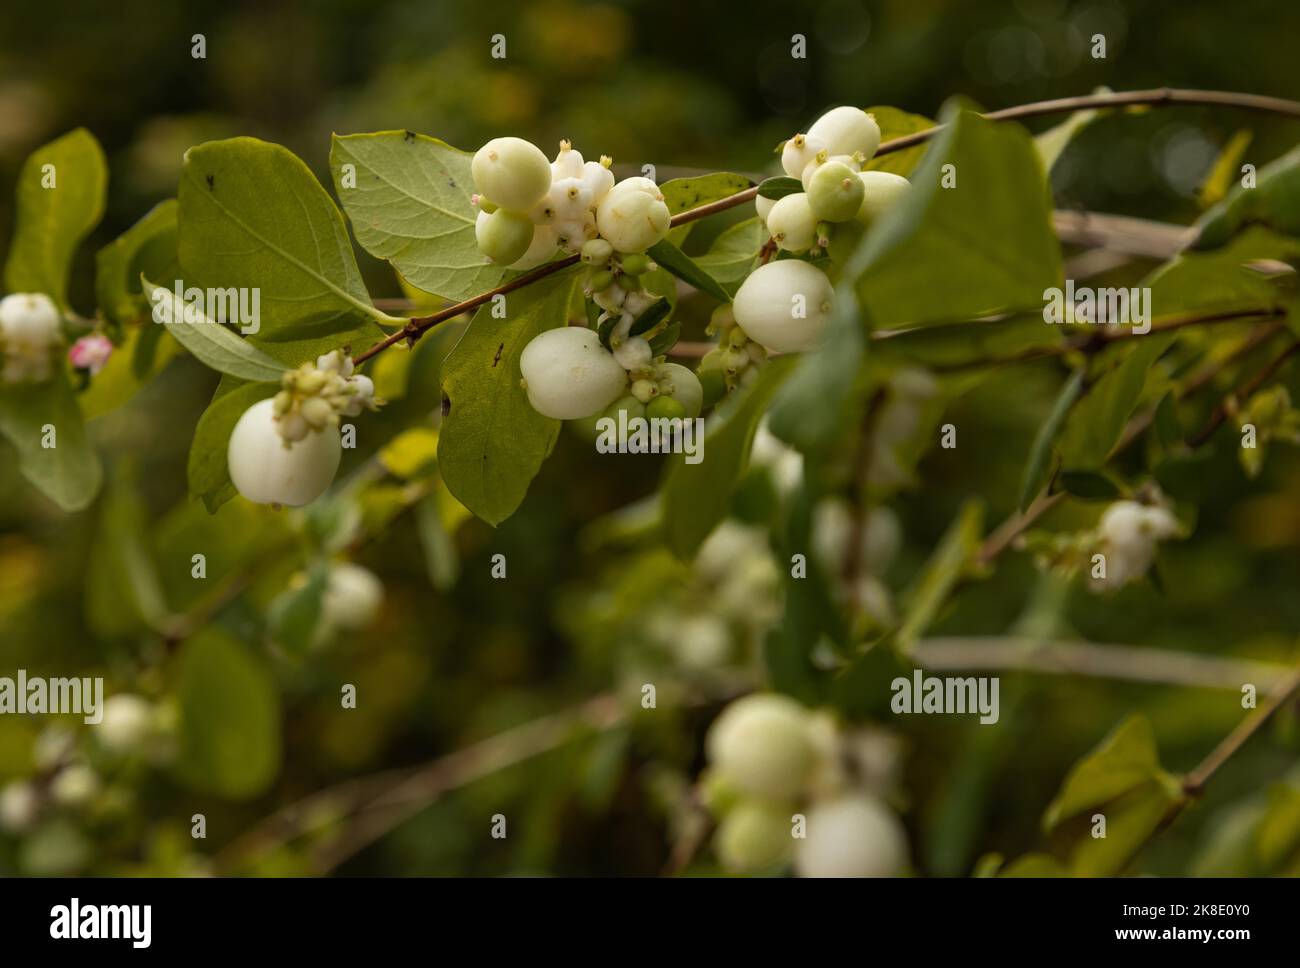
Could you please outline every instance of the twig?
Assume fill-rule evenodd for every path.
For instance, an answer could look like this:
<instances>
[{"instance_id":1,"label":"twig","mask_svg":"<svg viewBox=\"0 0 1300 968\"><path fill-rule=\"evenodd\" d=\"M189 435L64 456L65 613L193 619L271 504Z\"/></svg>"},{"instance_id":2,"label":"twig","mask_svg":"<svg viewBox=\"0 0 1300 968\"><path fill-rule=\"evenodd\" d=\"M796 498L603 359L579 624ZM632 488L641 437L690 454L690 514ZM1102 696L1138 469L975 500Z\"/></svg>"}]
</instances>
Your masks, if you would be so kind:
<instances>
[{"instance_id":1,"label":"twig","mask_svg":"<svg viewBox=\"0 0 1300 968\"><path fill-rule=\"evenodd\" d=\"M1285 691L1293 668L1283 664L1231 659L1172 650L1078 641L1046 640L1030 637L978 636L970 637L937 637L918 640L911 654L921 667L937 671L1021 669L1026 671L1188 687L1236 691L1244 683L1255 683L1261 694L1270 695Z\"/></svg>"},{"instance_id":2,"label":"twig","mask_svg":"<svg viewBox=\"0 0 1300 968\"><path fill-rule=\"evenodd\" d=\"M1230 758L1284 705L1300 691L1300 668L1292 671L1291 675L1273 691L1266 703L1245 719L1206 756L1201 763L1185 776L1182 785L1183 791L1190 797L1199 796L1207 783L1224 764Z\"/></svg>"},{"instance_id":3,"label":"twig","mask_svg":"<svg viewBox=\"0 0 1300 968\"><path fill-rule=\"evenodd\" d=\"M1250 397L1275 375L1291 356L1300 350L1300 341L1295 341L1244 384L1231 392L1225 399L1218 404L1204 426L1197 432L1187 439L1188 446L1197 447L1208 441L1225 421L1229 415L1231 407L1230 401L1242 401Z\"/></svg>"}]
</instances>

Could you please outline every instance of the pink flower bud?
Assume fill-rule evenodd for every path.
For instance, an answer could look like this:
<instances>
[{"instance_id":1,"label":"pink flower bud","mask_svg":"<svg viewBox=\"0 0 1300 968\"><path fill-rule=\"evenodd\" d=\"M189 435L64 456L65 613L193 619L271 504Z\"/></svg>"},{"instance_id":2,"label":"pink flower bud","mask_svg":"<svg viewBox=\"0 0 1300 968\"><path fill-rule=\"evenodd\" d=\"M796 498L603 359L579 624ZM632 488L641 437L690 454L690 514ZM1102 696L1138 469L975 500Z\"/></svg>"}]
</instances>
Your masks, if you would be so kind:
<instances>
[{"instance_id":1,"label":"pink flower bud","mask_svg":"<svg viewBox=\"0 0 1300 968\"><path fill-rule=\"evenodd\" d=\"M112 342L101 334L92 334L79 338L69 349L68 354L69 360L73 367L88 370L92 376L99 373L106 364L114 349Z\"/></svg>"}]
</instances>

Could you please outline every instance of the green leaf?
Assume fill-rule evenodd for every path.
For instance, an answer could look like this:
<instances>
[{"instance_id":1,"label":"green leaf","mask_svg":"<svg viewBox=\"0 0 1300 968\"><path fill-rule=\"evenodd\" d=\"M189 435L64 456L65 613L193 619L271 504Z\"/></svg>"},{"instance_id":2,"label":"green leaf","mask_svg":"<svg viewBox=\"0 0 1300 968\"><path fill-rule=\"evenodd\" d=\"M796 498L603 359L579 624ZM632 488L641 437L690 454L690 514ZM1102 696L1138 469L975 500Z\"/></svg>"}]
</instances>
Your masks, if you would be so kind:
<instances>
[{"instance_id":1,"label":"green leaf","mask_svg":"<svg viewBox=\"0 0 1300 968\"><path fill-rule=\"evenodd\" d=\"M212 401L199 419L189 453L187 471L189 495L203 500L211 513L235 493L229 478L227 462L227 446L235 425L246 410L254 404L275 394L279 389L280 383L239 383L224 379Z\"/></svg>"},{"instance_id":2,"label":"green leaf","mask_svg":"<svg viewBox=\"0 0 1300 968\"><path fill-rule=\"evenodd\" d=\"M318 562L308 573L306 582L299 586L286 589L272 602L268 612L268 628L274 642L280 646L290 655L301 657L307 653L318 640L323 599L328 581L328 566Z\"/></svg>"},{"instance_id":3,"label":"green leaf","mask_svg":"<svg viewBox=\"0 0 1300 968\"><path fill-rule=\"evenodd\" d=\"M1060 248L1051 225L1046 180L1031 139L1020 126L989 121L953 101L944 110L946 127L936 137L911 179L913 188L904 200L873 225L845 270L845 278L855 281L861 300L879 326L925 325L1017 310L1042 309L1044 289L1062 284Z\"/></svg>"},{"instance_id":4,"label":"green leaf","mask_svg":"<svg viewBox=\"0 0 1300 968\"><path fill-rule=\"evenodd\" d=\"M1100 744L1072 767L1057 795L1048 807L1043 818L1044 830L1050 832L1062 821L1091 808L1098 806L1156 777L1160 772L1158 753L1151 724L1144 716L1135 714L1125 719L1102 740Z\"/></svg>"},{"instance_id":5,"label":"green leaf","mask_svg":"<svg viewBox=\"0 0 1300 968\"><path fill-rule=\"evenodd\" d=\"M343 219L333 202L302 161L282 146L244 137L202 144L186 151L179 191L179 255L187 283L203 288L260 290L260 329L253 339L274 357L292 365L344 344L368 342L383 336L374 319L397 322L374 308L361 278Z\"/></svg>"},{"instance_id":6,"label":"green leaf","mask_svg":"<svg viewBox=\"0 0 1300 968\"><path fill-rule=\"evenodd\" d=\"M1053 445L1064 423L1066 417L1082 389L1085 371L1079 368L1064 385L1048 416L1040 428L1031 447L1029 458L1023 472L1019 508L1024 511L1045 486L1051 474L1051 459Z\"/></svg>"},{"instance_id":7,"label":"green leaf","mask_svg":"<svg viewBox=\"0 0 1300 968\"><path fill-rule=\"evenodd\" d=\"M759 422L774 395L793 368L794 357L782 355L763 368L757 381L730 400L721 419L707 430L703 444L703 458L699 463L687 464L684 455L674 455L667 464L661 490L663 521L669 547L679 558L690 558L713 529L726 515L731 498L748 464L750 449Z\"/></svg>"},{"instance_id":8,"label":"green leaf","mask_svg":"<svg viewBox=\"0 0 1300 968\"><path fill-rule=\"evenodd\" d=\"M219 628L210 626L191 637L182 647L178 660L177 694L180 710L180 751L176 761L179 775L195 790L230 799L249 799L265 791L277 776L281 762L281 709L278 695L266 663Z\"/></svg>"},{"instance_id":9,"label":"green leaf","mask_svg":"<svg viewBox=\"0 0 1300 968\"><path fill-rule=\"evenodd\" d=\"M139 632L145 628L163 629L167 608L155 562L144 539L148 532L147 510L140 493L137 481L124 462L119 462L99 509L98 529L90 549L86 585L86 619L96 634L111 638Z\"/></svg>"},{"instance_id":10,"label":"green leaf","mask_svg":"<svg viewBox=\"0 0 1300 968\"><path fill-rule=\"evenodd\" d=\"M653 356L665 355L678 341L681 331L681 326L679 322L673 321L649 340Z\"/></svg>"},{"instance_id":11,"label":"green leaf","mask_svg":"<svg viewBox=\"0 0 1300 968\"><path fill-rule=\"evenodd\" d=\"M874 106L864 109L874 116L881 131L881 143L935 127L931 119L887 106ZM895 173L906 177L910 175L922 158L928 146L925 141L917 145L873 158L864 166L868 170L877 170Z\"/></svg>"},{"instance_id":12,"label":"green leaf","mask_svg":"<svg viewBox=\"0 0 1300 968\"><path fill-rule=\"evenodd\" d=\"M628 332L630 336L639 336L650 331L668 316L672 308L670 301L666 298L660 297L642 312L634 321Z\"/></svg>"},{"instance_id":13,"label":"green leaf","mask_svg":"<svg viewBox=\"0 0 1300 968\"><path fill-rule=\"evenodd\" d=\"M1247 188L1239 183L1226 199L1207 212L1197 223L1198 235L1192 247L1198 250L1216 249L1226 245L1237 232L1249 225L1261 225L1278 233L1294 237L1300 236L1300 146L1258 171L1255 187Z\"/></svg>"},{"instance_id":14,"label":"green leaf","mask_svg":"<svg viewBox=\"0 0 1300 968\"><path fill-rule=\"evenodd\" d=\"M1113 500L1122 496L1122 491L1112 479L1103 473L1091 471L1077 471L1063 470L1059 475L1059 483L1062 490L1075 497L1085 500Z\"/></svg>"},{"instance_id":15,"label":"green leaf","mask_svg":"<svg viewBox=\"0 0 1300 968\"><path fill-rule=\"evenodd\" d=\"M82 510L94 499L102 480L101 465L87 438L82 415L62 367L53 378L38 384L0 384L0 434L7 438L17 451L19 470L27 480L65 511Z\"/></svg>"},{"instance_id":16,"label":"green leaf","mask_svg":"<svg viewBox=\"0 0 1300 968\"><path fill-rule=\"evenodd\" d=\"M1077 134L1101 116L1110 112L1099 109L1086 109L1073 112L1064 120L1034 137L1034 143L1045 169L1050 171ZM1094 89L1093 94L1108 94L1111 90L1104 86Z\"/></svg>"},{"instance_id":17,"label":"green leaf","mask_svg":"<svg viewBox=\"0 0 1300 968\"><path fill-rule=\"evenodd\" d=\"M751 187L751 181L743 176L731 173L719 172L701 176L672 179L659 185L670 214L674 216L690 210L736 194ZM674 244L680 246L695 225L693 221L671 229L667 238Z\"/></svg>"},{"instance_id":18,"label":"green leaf","mask_svg":"<svg viewBox=\"0 0 1300 968\"><path fill-rule=\"evenodd\" d=\"M1153 365L1175 339L1175 333L1151 334L1131 338L1139 343L1102 375L1072 409L1060 439L1062 466L1067 470L1096 469L1102 466L1119 440L1128 421L1140 401Z\"/></svg>"},{"instance_id":19,"label":"green leaf","mask_svg":"<svg viewBox=\"0 0 1300 968\"><path fill-rule=\"evenodd\" d=\"M715 279L698 266L695 262L670 241L666 237L646 251L661 268L697 289L724 303L730 301L730 296Z\"/></svg>"},{"instance_id":20,"label":"green leaf","mask_svg":"<svg viewBox=\"0 0 1300 968\"><path fill-rule=\"evenodd\" d=\"M402 130L332 137L331 170L336 192L348 215L359 243L370 253L393 264L411 285L455 302L499 286L504 281L519 274L490 263L478 249L474 228L478 210L469 200L474 191L470 166L472 155L433 138Z\"/></svg>"},{"instance_id":21,"label":"green leaf","mask_svg":"<svg viewBox=\"0 0 1300 968\"><path fill-rule=\"evenodd\" d=\"M113 324L123 325L149 313L149 306L140 286L141 275L162 281L165 285L180 275L177 254L177 232L178 202L172 198L158 204L117 239L100 249L96 255L96 297L101 314Z\"/></svg>"},{"instance_id":22,"label":"green leaf","mask_svg":"<svg viewBox=\"0 0 1300 968\"><path fill-rule=\"evenodd\" d=\"M935 620L959 581L966 576L980 547L983 534L983 504L972 498L964 504L920 574L902 598L902 620L895 637L895 648L905 656Z\"/></svg>"},{"instance_id":23,"label":"green leaf","mask_svg":"<svg viewBox=\"0 0 1300 968\"><path fill-rule=\"evenodd\" d=\"M770 424L772 433L806 454L826 447L836 439L842 429L844 409L852 398L865 354L868 322L858 308L856 295L851 286L842 283L837 289L833 310L821 346L800 356L791 377L779 391L773 403Z\"/></svg>"},{"instance_id":24,"label":"green leaf","mask_svg":"<svg viewBox=\"0 0 1300 968\"><path fill-rule=\"evenodd\" d=\"M286 367L221 324L211 319L196 306L187 306L184 301L178 302L173 291L142 278L143 291L153 304L167 331L199 360L216 371L242 380L256 382L276 382L283 376Z\"/></svg>"},{"instance_id":25,"label":"green leaf","mask_svg":"<svg viewBox=\"0 0 1300 968\"><path fill-rule=\"evenodd\" d=\"M1108 802L1099 812L1105 817L1107 836L1094 838L1090 833L1079 838L1071 854L1070 867L1077 877L1108 877L1120 874L1164 821L1183 804L1183 799L1174 782L1157 779L1143 783Z\"/></svg>"},{"instance_id":26,"label":"green leaf","mask_svg":"<svg viewBox=\"0 0 1300 968\"><path fill-rule=\"evenodd\" d=\"M34 151L26 160L19 175L16 196L16 229L5 267L5 288L11 292L38 292L48 294L61 308L68 309L67 286L70 268L77 246L99 222L103 212L107 181L107 169L103 151L92 133L80 127Z\"/></svg>"},{"instance_id":27,"label":"green leaf","mask_svg":"<svg viewBox=\"0 0 1300 968\"><path fill-rule=\"evenodd\" d=\"M776 200L791 194L804 193L804 187L799 179L787 176L774 176L766 179L758 185L758 195L766 199Z\"/></svg>"},{"instance_id":28,"label":"green leaf","mask_svg":"<svg viewBox=\"0 0 1300 968\"><path fill-rule=\"evenodd\" d=\"M752 270L768 235L766 228L758 218L754 217L727 228L715 238L708 252L695 257L696 265L714 279L731 296Z\"/></svg>"},{"instance_id":29,"label":"green leaf","mask_svg":"<svg viewBox=\"0 0 1300 968\"><path fill-rule=\"evenodd\" d=\"M535 412L520 384L519 358L525 346L540 332L567 324L569 303L578 277L573 270L562 271L510 296L507 319L494 319L488 306L478 312L442 368L442 384L446 413L439 437L438 462L448 490L475 515L495 526L510 516L522 502L529 485L555 444L561 422Z\"/></svg>"},{"instance_id":30,"label":"green leaf","mask_svg":"<svg viewBox=\"0 0 1300 968\"><path fill-rule=\"evenodd\" d=\"M454 586L460 574L460 563L455 542L447 521L443 505L449 500L440 496L445 492L437 490L422 499L415 507L416 527L430 583L435 590L445 592Z\"/></svg>"}]
</instances>

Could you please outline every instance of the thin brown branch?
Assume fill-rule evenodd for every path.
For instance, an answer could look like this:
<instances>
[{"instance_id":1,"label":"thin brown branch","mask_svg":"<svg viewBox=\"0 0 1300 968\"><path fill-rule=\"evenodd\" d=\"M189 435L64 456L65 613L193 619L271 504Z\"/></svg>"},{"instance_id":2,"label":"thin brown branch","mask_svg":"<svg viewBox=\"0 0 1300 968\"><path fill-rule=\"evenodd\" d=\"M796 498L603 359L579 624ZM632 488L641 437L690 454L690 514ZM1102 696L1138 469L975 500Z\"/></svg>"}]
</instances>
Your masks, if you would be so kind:
<instances>
[{"instance_id":1,"label":"thin brown branch","mask_svg":"<svg viewBox=\"0 0 1300 968\"><path fill-rule=\"evenodd\" d=\"M1281 368L1300 348L1300 341L1295 341L1250 379L1233 391L1217 405L1204 426L1185 441L1190 447L1197 447L1208 441L1226 421L1232 410L1234 403L1245 401L1271 379Z\"/></svg>"}]
</instances>

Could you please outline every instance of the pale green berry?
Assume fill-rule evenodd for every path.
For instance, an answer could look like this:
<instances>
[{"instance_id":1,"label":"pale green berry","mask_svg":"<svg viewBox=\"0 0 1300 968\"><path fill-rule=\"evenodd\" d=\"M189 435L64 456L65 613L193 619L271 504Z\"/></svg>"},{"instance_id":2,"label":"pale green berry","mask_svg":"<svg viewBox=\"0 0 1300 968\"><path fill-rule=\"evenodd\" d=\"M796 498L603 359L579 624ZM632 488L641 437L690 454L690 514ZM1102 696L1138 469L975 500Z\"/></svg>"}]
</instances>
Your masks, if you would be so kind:
<instances>
[{"instance_id":1,"label":"pale green berry","mask_svg":"<svg viewBox=\"0 0 1300 968\"><path fill-rule=\"evenodd\" d=\"M798 178L808 164L819 152L829 147L820 137L811 137L805 134L797 134L786 142L782 150L782 167L788 176Z\"/></svg>"},{"instance_id":2,"label":"pale green berry","mask_svg":"<svg viewBox=\"0 0 1300 968\"><path fill-rule=\"evenodd\" d=\"M908 851L906 833L901 823L890 808L874 797L863 793L856 793L817 803L807 812L805 837L795 842L795 870L801 877L894 877L905 873L908 866Z\"/></svg>"},{"instance_id":3,"label":"pale green berry","mask_svg":"<svg viewBox=\"0 0 1300 968\"><path fill-rule=\"evenodd\" d=\"M646 379L639 379L633 382L631 390L632 395L643 404L647 404L658 395L658 388L656 384Z\"/></svg>"},{"instance_id":4,"label":"pale green berry","mask_svg":"<svg viewBox=\"0 0 1300 968\"><path fill-rule=\"evenodd\" d=\"M593 266L605 266L609 261L613 252L613 246L605 239L598 238L585 241L581 251L581 258L583 262Z\"/></svg>"},{"instance_id":5,"label":"pale green berry","mask_svg":"<svg viewBox=\"0 0 1300 968\"><path fill-rule=\"evenodd\" d=\"M728 871L739 874L753 874L771 871L788 862L793 850L791 813L785 808L758 801L742 801L727 813L719 825L715 835L714 844L719 860Z\"/></svg>"},{"instance_id":6,"label":"pale green berry","mask_svg":"<svg viewBox=\"0 0 1300 968\"><path fill-rule=\"evenodd\" d=\"M491 140L474 155L471 164L471 172L477 191L499 207L516 212L528 212L549 192L552 182L551 165L539 148L527 141L516 137L504 137Z\"/></svg>"},{"instance_id":7,"label":"pale green berry","mask_svg":"<svg viewBox=\"0 0 1300 968\"><path fill-rule=\"evenodd\" d=\"M605 410L603 415L618 421L620 412L626 412L627 419L646 417L646 405L635 397L629 394L618 399Z\"/></svg>"},{"instance_id":8,"label":"pale green berry","mask_svg":"<svg viewBox=\"0 0 1300 968\"><path fill-rule=\"evenodd\" d=\"M724 303L712 311L707 329L711 333L726 331L735 325L735 318L732 304Z\"/></svg>"},{"instance_id":9,"label":"pale green berry","mask_svg":"<svg viewBox=\"0 0 1300 968\"><path fill-rule=\"evenodd\" d=\"M816 222L807 193L794 193L779 199L769 213L767 225L772 238L780 249L793 252L803 252L810 248L816 240L815 230Z\"/></svg>"},{"instance_id":10,"label":"pale green berry","mask_svg":"<svg viewBox=\"0 0 1300 968\"><path fill-rule=\"evenodd\" d=\"M624 392L627 384L627 373L602 345L596 333L588 328L563 326L541 333L528 343L520 357L520 366L530 404L542 415L558 419L578 419L588 417L603 410Z\"/></svg>"},{"instance_id":11,"label":"pale green berry","mask_svg":"<svg viewBox=\"0 0 1300 968\"><path fill-rule=\"evenodd\" d=\"M864 187L858 172L841 162L830 162L817 168L811 179L807 195L812 212L817 219L833 222L845 222L855 217L863 201Z\"/></svg>"},{"instance_id":12,"label":"pale green berry","mask_svg":"<svg viewBox=\"0 0 1300 968\"><path fill-rule=\"evenodd\" d=\"M795 352L810 349L819 341L833 305L833 289L825 273L808 263L787 258L761 266L748 276L736 294L733 305L737 322L748 335L772 352Z\"/></svg>"},{"instance_id":13,"label":"pale green berry","mask_svg":"<svg viewBox=\"0 0 1300 968\"><path fill-rule=\"evenodd\" d=\"M687 416L686 408L679 401L667 396L659 395L649 402L646 406L646 417L651 418L666 419L670 420L683 419Z\"/></svg>"},{"instance_id":14,"label":"pale green berry","mask_svg":"<svg viewBox=\"0 0 1300 968\"><path fill-rule=\"evenodd\" d=\"M337 427L329 426L287 446L277 429L273 401L266 399L255 404L242 415L230 437L227 456L231 482L244 497L255 503L300 506L310 503L322 494L332 482L341 458L341 441Z\"/></svg>"},{"instance_id":15,"label":"pale green berry","mask_svg":"<svg viewBox=\"0 0 1300 968\"><path fill-rule=\"evenodd\" d=\"M590 293L596 293L601 292L610 287L614 281L614 273L607 269L603 269L591 273L588 278L586 287ZM593 240L596 241L605 241L603 240Z\"/></svg>"},{"instance_id":16,"label":"pale green berry","mask_svg":"<svg viewBox=\"0 0 1300 968\"><path fill-rule=\"evenodd\" d=\"M475 221L475 235L480 251L498 265L509 265L517 261L527 252L533 241L535 227L528 218L501 208L490 214L481 211Z\"/></svg>"},{"instance_id":17,"label":"pale green berry","mask_svg":"<svg viewBox=\"0 0 1300 968\"><path fill-rule=\"evenodd\" d=\"M51 799L58 804L69 807L79 807L88 804L100 792L101 784L98 775L86 764L74 763L57 772L50 785Z\"/></svg>"},{"instance_id":18,"label":"pale green berry","mask_svg":"<svg viewBox=\"0 0 1300 968\"><path fill-rule=\"evenodd\" d=\"M794 700L776 694L754 694L737 700L727 707L712 724L705 741L710 761L716 770L749 795L776 800L793 799L802 792L813 768L815 759L809 728L809 713Z\"/></svg>"},{"instance_id":19,"label":"pale green berry","mask_svg":"<svg viewBox=\"0 0 1300 968\"><path fill-rule=\"evenodd\" d=\"M547 262L555 255L558 245L554 230L551 226L539 225L535 227L533 240L527 251L515 262L508 267L517 270L527 270Z\"/></svg>"},{"instance_id":20,"label":"pale green berry","mask_svg":"<svg viewBox=\"0 0 1300 968\"><path fill-rule=\"evenodd\" d=\"M705 394L700 378L687 367L674 363L666 363L660 369L661 378L671 383L672 387L671 398L682 405L687 417L694 418L699 416L703 407Z\"/></svg>"},{"instance_id":21,"label":"pale green berry","mask_svg":"<svg viewBox=\"0 0 1300 968\"><path fill-rule=\"evenodd\" d=\"M651 264L650 258L642 253L630 253L620 258L620 267L624 273L633 276L640 276L650 270Z\"/></svg>"},{"instance_id":22,"label":"pale green berry","mask_svg":"<svg viewBox=\"0 0 1300 968\"><path fill-rule=\"evenodd\" d=\"M877 171L864 171L857 174L863 186L863 196L856 217L863 224L870 224L907 196L911 189L911 184L906 178L889 172Z\"/></svg>"},{"instance_id":23,"label":"pale green berry","mask_svg":"<svg viewBox=\"0 0 1300 968\"><path fill-rule=\"evenodd\" d=\"M630 371L639 369L649 365L653 357L652 349L648 341L640 336L627 338L612 350L614 357L623 368Z\"/></svg>"},{"instance_id":24,"label":"pale green berry","mask_svg":"<svg viewBox=\"0 0 1300 968\"><path fill-rule=\"evenodd\" d=\"M862 154L864 160L869 159L874 155L880 143L881 135L880 129L874 117L857 107L844 106L835 108L825 113L809 128L808 138L818 140L825 146L829 156Z\"/></svg>"},{"instance_id":25,"label":"pale green berry","mask_svg":"<svg viewBox=\"0 0 1300 968\"><path fill-rule=\"evenodd\" d=\"M599 234L610 242L619 253L641 252L663 239L669 230L671 218L669 211L657 186L647 178L633 177L617 184L608 192L598 206L596 216Z\"/></svg>"}]
</instances>

